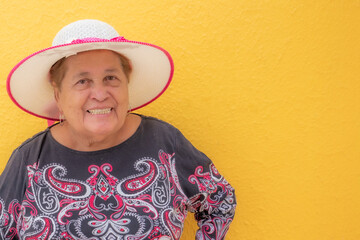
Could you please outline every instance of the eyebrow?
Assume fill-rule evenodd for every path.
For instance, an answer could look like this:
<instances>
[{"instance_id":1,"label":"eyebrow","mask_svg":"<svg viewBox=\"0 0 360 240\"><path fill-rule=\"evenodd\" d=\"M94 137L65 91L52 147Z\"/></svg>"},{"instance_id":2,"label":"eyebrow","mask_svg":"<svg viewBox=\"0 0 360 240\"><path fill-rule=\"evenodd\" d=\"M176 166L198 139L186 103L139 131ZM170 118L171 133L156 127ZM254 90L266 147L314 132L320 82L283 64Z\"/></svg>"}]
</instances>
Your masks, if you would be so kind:
<instances>
[{"instance_id":1,"label":"eyebrow","mask_svg":"<svg viewBox=\"0 0 360 240\"><path fill-rule=\"evenodd\" d=\"M105 72L106 73L121 72L120 71L118 68L112 68L110 69L106 69Z\"/></svg>"},{"instance_id":2,"label":"eyebrow","mask_svg":"<svg viewBox=\"0 0 360 240\"><path fill-rule=\"evenodd\" d=\"M85 77L91 74L88 72L81 72L79 73L75 75L74 74L74 78L81 77Z\"/></svg>"},{"instance_id":3,"label":"eyebrow","mask_svg":"<svg viewBox=\"0 0 360 240\"><path fill-rule=\"evenodd\" d=\"M86 77L90 75L90 72L81 72L79 73L75 75L74 74L74 78L81 77ZM108 73L112 73L116 72L114 73L120 72L119 69L115 68L109 68L111 69L107 69L103 72Z\"/></svg>"}]
</instances>

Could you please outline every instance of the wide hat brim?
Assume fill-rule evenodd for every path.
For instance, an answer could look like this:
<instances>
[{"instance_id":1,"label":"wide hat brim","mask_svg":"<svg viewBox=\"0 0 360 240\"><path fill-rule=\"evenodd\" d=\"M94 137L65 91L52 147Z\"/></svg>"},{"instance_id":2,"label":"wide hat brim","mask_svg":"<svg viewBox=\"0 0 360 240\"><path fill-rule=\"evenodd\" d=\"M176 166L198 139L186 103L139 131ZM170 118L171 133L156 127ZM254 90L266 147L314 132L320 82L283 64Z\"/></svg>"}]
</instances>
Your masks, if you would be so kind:
<instances>
[{"instance_id":1,"label":"wide hat brim","mask_svg":"<svg viewBox=\"0 0 360 240\"><path fill-rule=\"evenodd\" d=\"M174 68L172 59L169 53L160 47L151 44L134 41L129 41L123 38L120 40L104 40L100 39L96 40L75 41L71 43L50 47L37 52L27 57L18 63L11 71L7 79L7 90L10 97L17 106L23 110L35 116L50 120L59 120L59 113L54 96L54 92L49 80L49 71L52 65L60 59L64 57L68 57L84 51L103 49L114 51L122 54L130 60L132 67L132 71L129 84L129 103L132 111L147 105L156 99L166 90L170 83L173 75Z\"/></svg>"}]
</instances>

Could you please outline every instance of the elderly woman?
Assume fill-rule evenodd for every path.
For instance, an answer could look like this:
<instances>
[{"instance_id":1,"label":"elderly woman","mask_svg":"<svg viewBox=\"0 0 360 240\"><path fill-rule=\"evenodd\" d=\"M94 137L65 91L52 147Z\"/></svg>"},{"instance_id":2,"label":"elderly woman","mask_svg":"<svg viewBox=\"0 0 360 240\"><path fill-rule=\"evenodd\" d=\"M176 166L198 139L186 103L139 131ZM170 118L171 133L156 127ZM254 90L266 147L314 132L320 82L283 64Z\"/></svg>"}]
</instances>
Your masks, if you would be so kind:
<instances>
[{"instance_id":1,"label":"elderly woman","mask_svg":"<svg viewBox=\"0 0 360 240\"><path fill-rule=\"evenodd\" d=\"M2 239L148 239L156 240L180 239L185 219L188 211L194 212L199 227L195 239L224 239L234 215L236 202L233 189L219 173L211 161L199 151L173 126L157 119L136 114L130 114L131 110L137 109L153 101L163 93L171 81L173 70L173 64L170 56L164 49L150 44L125 40L108 24L95 20L80 20L65 27L56 35L52 47L37 52L21 61L10 73L8 79L8 92L13 101L22 109L36 116L59 122L30 138L15 150L0 178L0 234Z\"/></svg>"}]
</instances>

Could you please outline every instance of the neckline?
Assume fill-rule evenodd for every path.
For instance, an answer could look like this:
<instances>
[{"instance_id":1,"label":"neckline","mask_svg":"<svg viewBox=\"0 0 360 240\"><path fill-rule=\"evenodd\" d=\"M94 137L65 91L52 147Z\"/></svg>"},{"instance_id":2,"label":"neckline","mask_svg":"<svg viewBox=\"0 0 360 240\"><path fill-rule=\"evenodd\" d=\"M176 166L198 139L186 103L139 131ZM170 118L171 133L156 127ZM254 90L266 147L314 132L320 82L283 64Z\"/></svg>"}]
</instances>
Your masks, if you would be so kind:
<instances>
[{"instance_id":1,"label":"neckline","mask_svg":"<svg viewBox=\"0 0 360 240\"><path fill-rule=\"evenodd\" d=\"M53 136L50 130L51 128L60 123L57 123L53 125L48 127L46 130L50 140L58 147L66 151L79 154L100 154L106 152L112 151L114 150L122 147L129 144L131 141L135 140L140 133L140 130L143 128L144 120L145 119L143 115L132 113L133 114L140 116L141 120L139 125L134 133L128 138L124 141L118 144L111 147L93 151L82 151L73 149L66 146L57 141Z\"/></svg>"}]
</instances>

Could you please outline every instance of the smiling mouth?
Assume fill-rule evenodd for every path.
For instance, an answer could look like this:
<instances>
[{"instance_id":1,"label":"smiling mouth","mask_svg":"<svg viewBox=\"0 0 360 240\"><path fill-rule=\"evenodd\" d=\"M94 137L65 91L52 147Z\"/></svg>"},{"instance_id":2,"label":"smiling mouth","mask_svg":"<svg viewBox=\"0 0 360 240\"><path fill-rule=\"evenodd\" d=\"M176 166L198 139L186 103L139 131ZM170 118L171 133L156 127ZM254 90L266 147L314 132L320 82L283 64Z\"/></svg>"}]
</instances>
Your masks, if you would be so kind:
<instances>
[{"instance_id":1,"label":"smiling mouth","mask_svg":"<svg viewBox=\"0 0 360 240\"><path fill-rule=\"evenodd\" d=\"M104 109L97 109L87 110L87 112L93 115L106 114L110 113L112 109L113 108L106 108Z\"/></svg>"}]
</instances>

